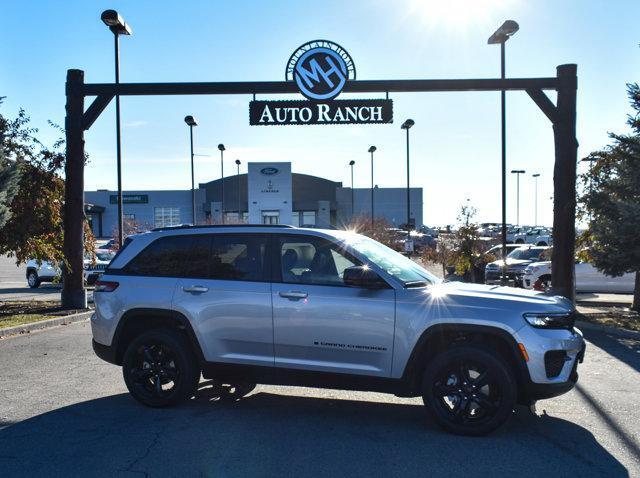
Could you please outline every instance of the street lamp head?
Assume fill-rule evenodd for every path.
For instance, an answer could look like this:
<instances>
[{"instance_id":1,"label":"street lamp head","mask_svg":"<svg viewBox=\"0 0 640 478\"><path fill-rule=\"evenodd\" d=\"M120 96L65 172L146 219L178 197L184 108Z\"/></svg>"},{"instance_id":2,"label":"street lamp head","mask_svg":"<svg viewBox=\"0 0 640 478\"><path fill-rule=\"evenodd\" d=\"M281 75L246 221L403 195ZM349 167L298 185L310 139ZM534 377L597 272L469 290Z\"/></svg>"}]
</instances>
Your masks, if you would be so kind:
<instances>
[{"instance_id":1,"label":"street lamp head","mask_svg":"<svg viewBox=\"0 0 640 478\"><path fill-rule=\"evenodd\" d=\"M241 163L242 162L238 159L236 159L235 162L235 164L239 166Z\"/></svg>"},{"instance_id":2,"label":"street lamp head","mask_svg":"<svg viewBox=\"0 0 640 478\"><path fill-rule=\"evenodd\" d=\"M527 172L524 170L512 170L511 173L518 174L523 174Z\"/></svg>"},{"instance_id":3,"label":"street lamp head","mask_svg":"<svg viewBox=\"0 0 640 478\"><path fill-rule=\"evenodd\" d=\"M224 144L220 144L219 143L218 148L220 151L225 151L225 148Z\"/></svg>"},{"instance_id":4,"label":"street lamp head","mask_svg":"<svg viewBox=\"0 0 640 478\"><path fill-rule=\"evenodd\" d=\"M187 116L185 116L184 120L187 125L190 126L197 126L197 122L193 116L189 115Z\"/></svg>"},{"instance_id":5,"label":"street lamp head","mask_svg":"<svg viewBox=\"0 0 640 478\"><path fill-rule=\"evenodd\" d=\"M118 13L114 10L104 10L101 15L101 19L109 28L114 34L119 35L131 35L132 31L130 27Z\"/></svg>"},{"instance_id":6,"label":"street lamp head","mask_svg":"<svg viewBox=\"0 0 640 478\"><path fill-rule=\"evenodd\" d=\"M540 173L536 173L531 176L535 178L540 177Z\"/></svg>"},{"instance_id":7,"label":"street lamp head","mask_svg":"<svg viewBox=\"0 0 640 478\"><path fill-rule=\"evenodd\" d=\"M499 44L504 43L520 29L518 23L512 20L507 20L490 36L488 40L488 44Z\"/></svg>"},{"instance_id":8,"label":"street lamp head","mask_svg":"<svg viewBox=\"0 0 640 478\"><path fill-rule=\"evenodd\" d=\"M349 163L350 166L354 166L355 162L354 160L351 160Z\"/></svg>"},{"instance_id":9,"label":"street lamp head","mask_svg":"<svg viewBox=\"0 0 640 478\"><path fill-rule=\"evenodd\" d=\"M408 119L401 125L401 129L405 129L407 130L411 128L415 123L414 120L410 119Z\"/></svg>"},{"instance_id":10,"label":"street lamp head","mask_svg":"<svg viewBox=\"0 0 640 478\"><path fill-rule=\"evenodd\" d=\"M372 144L368 150L369 153L372 153L376 151L377 150L376 146L373 146Z\"/></svg>"}]
</instances>

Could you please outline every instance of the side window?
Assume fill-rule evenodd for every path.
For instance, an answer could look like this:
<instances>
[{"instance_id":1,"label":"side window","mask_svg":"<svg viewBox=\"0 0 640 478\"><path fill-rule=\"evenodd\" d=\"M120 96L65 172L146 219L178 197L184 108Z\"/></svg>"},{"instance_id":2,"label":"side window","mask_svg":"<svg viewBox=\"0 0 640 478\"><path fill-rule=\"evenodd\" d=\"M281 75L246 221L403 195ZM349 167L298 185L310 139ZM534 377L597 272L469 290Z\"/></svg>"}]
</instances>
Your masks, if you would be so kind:
<instances>
[{"instance_id":1,"label":"side window","mask_svg":"<svg viewBox=\"0 0 640 478\"><path fill-rule=\"evenodd\" d=\"M201 235L195 236L184 236L171 236L158 239L146 248L125 267L125 271L133 275L165 277L183 277L206 278L208 274L208 260L210 240L208 236Z\"/></svg>"},{"instance_id":2,"label":"side window","mask_svg":"<svg viewBox=\"0 0 640 478\"><path fill-rule=\"evenodd\" d=\"M220 280L265 281L269 280L265 259L267 243L267 238L263 236L251 235L214 235L213 239L210 270L210 278Z\"/></svg>"},{"instance_id":3,"label":"side window","mask_svg":"<svg viewBox=\"0 0 640 478\"><path fill-rule=\"evenodd\" d=\"M280 238L281 272L282 282L315 285L327 285L340 286L344 285L343 274L345 269L360 264L337 245L324 239L310 236L303 237L292 236Z\"/></svg>"}]
</instances>

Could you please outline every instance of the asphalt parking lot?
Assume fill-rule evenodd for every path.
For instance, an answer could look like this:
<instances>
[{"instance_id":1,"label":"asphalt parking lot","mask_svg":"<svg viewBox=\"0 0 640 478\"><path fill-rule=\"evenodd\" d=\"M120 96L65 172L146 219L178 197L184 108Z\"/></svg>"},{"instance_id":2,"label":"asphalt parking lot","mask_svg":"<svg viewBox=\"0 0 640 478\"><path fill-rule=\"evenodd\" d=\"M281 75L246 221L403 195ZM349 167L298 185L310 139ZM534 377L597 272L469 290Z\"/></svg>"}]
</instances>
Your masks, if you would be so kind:
<instances>
[{"instance_id":1,"label":"asphalt parking lot","mask_svg":"<svg viewBox=\"0 0 640 478\"><path fill-rule=\"evenodd\" d=\"M0 471L1 476L329 476L533 476L640 476L640 342L589 331L585 334L590 342L578 387L567 395L538 404L543 416L533 416L527 409L519 408L507 426L487 438L466 438L445 434L426 418L420 399L401 399L389 395L287 387L258 386L249 396L235 401L222 388L203 381L198 397L175 409L150 409L139 405L127 395L119 368L100 361L91 351L89 323L82 323L0 340Z\"/></svg>"}]
</instances>

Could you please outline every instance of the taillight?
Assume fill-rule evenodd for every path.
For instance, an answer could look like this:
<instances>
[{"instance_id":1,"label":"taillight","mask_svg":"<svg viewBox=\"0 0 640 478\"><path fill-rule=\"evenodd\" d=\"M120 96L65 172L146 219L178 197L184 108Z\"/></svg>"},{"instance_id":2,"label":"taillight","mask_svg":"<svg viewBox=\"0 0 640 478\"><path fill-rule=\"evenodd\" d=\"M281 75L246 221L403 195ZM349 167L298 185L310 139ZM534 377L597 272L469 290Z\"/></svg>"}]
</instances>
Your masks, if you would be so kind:
<instances>
[{"instance_id":1,"label":"taillight","mask_svg":"<svg viewBox=\"0 0 640 478\"><path fill-rule=\"evenodd\" d=\"M104 281L98 280L95 284L95 288L94 292L111 292L115 290L119 285L119 283L118 282L110 281Z\"/></svg>"}]
</instances>

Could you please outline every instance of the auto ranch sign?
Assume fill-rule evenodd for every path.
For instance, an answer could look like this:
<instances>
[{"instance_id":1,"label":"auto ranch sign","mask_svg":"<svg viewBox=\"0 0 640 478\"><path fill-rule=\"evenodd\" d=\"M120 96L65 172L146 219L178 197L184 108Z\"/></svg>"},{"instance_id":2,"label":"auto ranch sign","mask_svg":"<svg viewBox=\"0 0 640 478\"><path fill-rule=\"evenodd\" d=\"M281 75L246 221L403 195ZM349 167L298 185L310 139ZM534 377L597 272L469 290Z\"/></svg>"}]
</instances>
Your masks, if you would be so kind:
<instances>
[{"instance_id":1,"label":"auto ranch sign","mask_svg":"<svg viewBox=\"0 0 640 478\"><path fill-rule=\"evenodd\" d=\"M307 100L272 101L258 100L251 101L249 106L250 118L250 125L307 125L330 124L370 124L393 123L393 105L390 99L367 99L339 100L335 99L342 91L347 81L355 79L356 73L354 62L346 51L337 44L324 40L316 40L303 45L294 52L288 62L285 77L287 81L295 81L300 92Z\"/></svg>"}]
</instances>

